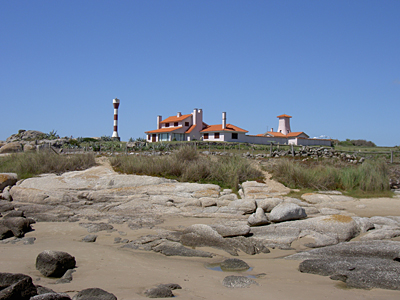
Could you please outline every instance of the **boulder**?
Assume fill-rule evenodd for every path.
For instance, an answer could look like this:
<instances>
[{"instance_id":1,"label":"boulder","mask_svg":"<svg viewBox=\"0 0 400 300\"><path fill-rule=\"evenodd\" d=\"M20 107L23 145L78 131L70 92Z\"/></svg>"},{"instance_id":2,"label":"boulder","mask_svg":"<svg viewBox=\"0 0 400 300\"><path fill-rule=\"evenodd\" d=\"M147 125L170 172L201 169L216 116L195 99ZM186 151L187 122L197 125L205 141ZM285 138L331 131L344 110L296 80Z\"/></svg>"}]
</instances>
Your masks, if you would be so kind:
<instances>
[{"instance_id":1,"label":"boulder","mask_svg":"<svg viewBox=\"0 0 400 300\"><path fill-rule=\"evenodd\" d=\"M22 145L20 142L10 142L12 143L8 143L0 148L0 153L12 153L19 152L23 150Z\"/></svg>"},{"instance_id":2,"label":"boulder","mask_svg":"<svg viewBox=\"0 0 400 300\"><path fill-rule=\"evenodd\" d=\"M85 236L82 240L84 242L91 242L91 243L96 241L97 237L97 235L89 235Z\"/></svg>"},{"instance_id":3,"label":"boulder","mask_svg":"<svg viewBox=\"0 0 400 300\"><path fill-rule=\"evenodd\" d=\"M258 226L265 225L270 223L263 209L259 207L259 208L256 209L256 212L251 215L250 216L248 219L248 225L251 226Z\"/></svg>"},{"instance_id":4,"label":"boulder","mask_svg":"<svg viewBox=\"0 0 400 300\"><path fill-rule=\"evenodd\" d=\"M285 221L302 219L307 217L304 208L303 208L296 204L283 202L272 209L271 213L269 215L269 220L272 222L281 222Z\"/></svg>"},{"instance_id":5,"label":"boulder","mask_svg":"<svg viewBox=\"0 0 400 300\"><path fill-rule=\"evenodd\" d=\"M222 225L211 225L212 229L216 230L222 237L227 237L244 236L248 235L250 232L250 227L247 225L235 225L230 226Z\"/></svg>"},{"instance_id":6,"label":"boulder","mask_svg":"<svg viewBox=\"0 0 400 300\"><path fill-rule=\"evenodd\" d=\"M35 221L29 218L19 217L9 217L7 218L3 218L0 222L0 227L4 227L10 229L13 234L16 237L23 237L25 233L31 231L32 229L30 225L35 223Z\"/></svg>"},{"instance_id":7,"label":"boulder","mask_svg":"<svg viewBox=\"0 0 400 300\"><path fill-rule=\"evenodd\" d=\"M49 292L51 293L46 293L35 296L30 298L30 300L71 300L71 298L66 294L54 293L56 292Z\"/></svg>"},{"instance_id":8,"label":"boulder","mask_svg":"<svg viewBox=\"0 0 400 300\"><path fill-rule=\"evenodd\" d=\"M33 296L37 295L37 290L35 286L32 282L32 278L26 275L22 274L4 273L0 273L0 299L10 299L29 300Z\"/></svg>"},{"instance_id":9,"label":"boulder","mask_svg":"<svg viewBox=\"0 0 400 300\"><path fill-rule=\"evenodd\" d=\"M256 207L255 200L252 200L247 199L243 200L236 200L229 203L228 208L230 208L243 214L249 214L253 213L256 209Z\"/></svg>"},{"instance_id":10,"label":"boulder","mask_svg":"<svg viewBox=\"0 0 400 300\"><path fill-rule=\"evenodd\" d=\"M252 279L249 278L244 276L238 276L232 275L224 278L222 283L225 287L232 288L243 288L248 287L252 284L258 285L258 283Z\"/></svg>"},{"instance_id":11,"label":"boulder","mask_svg":"<svg viewBox=\"0 0 400 300\"><path fill-rule=\"evenodd\" d=\"M10 193L11 186L10 188L10 186L6 186L3 190L3 191L0 198L1 200L1 198L7 201L12 201L12 197Z\"/></svg>"},{"instance_id":12,"label":"boulder","mask_svg":"<svg viewBox=\"0 0 400 300\"><path fill-rule=\"evenodd\" d=\"M0 200L0 213L6 212L9 211L14 210L14 205L8 202L9 201Z\"/></svg>"},{"instance_id":13,"label":"boulder","mask_svg":"<svg viewBox=\"0 0 400 300\"><path fill-rule=\"evenodd\" d=\"M220 264L221 270L226 271L244 271L250 269L250 267L247 263L240 259L232 258L234 259L227 259L225 260Z\"/></svg>"},{"instance_id":14,"label":"boulder","mask_svg":"<svg viewBox=\"0 0 400 300\"><path fill-rule=\"evenodd\" d=\"M209 257L209 258L213 257L213 254L205 251L194 249L192 249L185 247L181 244L177 242L168 241L164 241L153 247L152 248L153 251L162 253L163 254L167 256L176 256L197 257ZM129 244L126 245L129 247Z\"/></svg>"},{"instance_id":15,"label":"boulder","mask_svg":"<svg viewBox=\"0 0 400 300\"><path fill-rule=\"evenodd\" d=\"M73 296L72 300L94 300L92 299L101 300L117 300L117 297L113 294L99 288L90 288L82 290L75 295Z\"/></svg>"},{"instance_id":16,"label":"boulder","mask_svg":"<svg viewBox=\"0 0 400 300\"><path fill-rule=\"evenodd\" d=\"M40 271L40 273L47 277L62 277L68 269L72 269L75 268L76 262L74 257L69 254L65 252L59 251L45 250L38 255L36 261L36 269Z\"/></svg>"},{"instance_id":17,"label":"boulder","mask_svg":"<svg viewBox=\"0 0 400 300\"><path fill-rule=\"evenodd\" d=\"M146 297L153 298L167 298L174 297L174 295L172 292L171 288L165 285L160 285L158 286L153 288L147 289L144 293Z\"/></svg>"},{"instance_id":18,"label":"boulder","mask_svg":"<svg viewBox=\"0 0 400 300\"><path fill-rule=\"evenodd\" d=\"M0 192L2 192L5 187L15 185L18 180L18 175L15 173L0 173Z\"/></svg>"},{"instance_id":19,"label":"boulder","mask_svg":"<svg viewBox=\"0 0 400 300\"><path fill-rule=\"evenodd\" d=\"M266 212L270 212L272 209L278 205L283 202L283 200L279 198L266 198L264 199L258 199L254 200L256 201L257 208L261 208Z\"/></svg>"}]
</instances>

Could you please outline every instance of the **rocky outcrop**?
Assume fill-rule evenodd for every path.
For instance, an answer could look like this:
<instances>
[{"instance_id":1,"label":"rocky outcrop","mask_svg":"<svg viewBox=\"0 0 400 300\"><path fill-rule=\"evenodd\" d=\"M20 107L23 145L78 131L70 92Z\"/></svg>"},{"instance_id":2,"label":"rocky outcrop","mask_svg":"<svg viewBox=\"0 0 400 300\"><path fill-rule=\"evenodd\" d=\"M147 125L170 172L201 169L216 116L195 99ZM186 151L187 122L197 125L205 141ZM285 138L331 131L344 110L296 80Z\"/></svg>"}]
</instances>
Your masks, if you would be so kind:
<instances>
[{"instance_id":1,"label":"rocky outcrop","mask_svg":"<svg viewBox=\"0 0 400 300\"><path fill-rule=\"evenodd\" d=\"M0 173L0 192L2 192L5 187L15 185L18 180L18 175L15 173Z\"/></svg>"},{"instance_id":2,"label":"rocky outcrop","mask_svg":"<svg viewBox=\"0 0 400 300\"><path fill-rule=\"evenodd\" d=\"M307 214L305 212L304 208L303 208L298 205L294 203L291 203L285 202L280 204L273 208L269 215L269 220L276 223L285 221L302 219L307 217Z\"/></svg>"},{"instance_id":3,"label":"rocky outcrop","mask_svg":"<svg viewBox=\"0 0 400 300\"><path fill-rule=\"evenodd\" d=\"M45 250L38 255L36 259L36 269L40 271L40 273L47 277L62 277L67 270L75 268L76 262L74 257L69 254L65 252L59 251Z\"/></svg>"},{"instance_id":4,"label":"rocky outcrop","mask_svg":"<svg viewBox=\"0 0 400 300\"><path fill-rule=\"evenodd\" d=\"M10 299L29 300L33 296L37 295L37 290L35 286L32 282L32 278L26 275L22 274L4 273L0 273L0 299Z\"/></svg>"}]
</instances>

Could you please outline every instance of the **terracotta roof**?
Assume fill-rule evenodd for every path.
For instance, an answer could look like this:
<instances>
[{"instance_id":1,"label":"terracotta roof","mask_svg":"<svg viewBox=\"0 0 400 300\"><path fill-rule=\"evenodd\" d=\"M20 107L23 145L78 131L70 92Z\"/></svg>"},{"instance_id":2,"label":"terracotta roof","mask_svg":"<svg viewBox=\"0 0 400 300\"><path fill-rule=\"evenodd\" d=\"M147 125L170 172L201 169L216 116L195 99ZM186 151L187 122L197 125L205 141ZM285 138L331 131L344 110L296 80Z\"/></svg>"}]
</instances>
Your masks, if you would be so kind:
<instances>
[{"instance_id":1,"label":"terracotta roof","mask_svg":"<svg viewBox=\"0 0 400 300\"><path fill-rule=\"evenodd\" d=\"M308 138L308 135L306 133L302 132L290 132L290 133L286 135L289 137L296 137L302 134L306 135Z\"/></svg>"},{"instance_id":2,"label":"terracotta roof","mask_svg":"<svg viewBox=\"0 0 400 300\"><path fill-rule=\"evenodd\" d=\"M178 126L180 127L167 127L159 129L148 131L144 132L147 133L159 133L172 132L174 131L182 128L182 126Z\"/></svg>"},{"instance_id":3,"label":"terracotta roof","mask_svg":"<svg viewBox=\"0 0 400 300\"><path fill-rule=\"evenodd\" d=\"M288 118L292 118L293 117L285 114L283 114L276 117L279 118L284 118L284 117Z\"/></svg>"},{"instance_id":4,"label":"terracotta roof","mask_svg":"<svg viewBox=\"0 0 400 300\"><path fill-rule=\"evenodd\" d=\"M278 132L273 132L269 131L267 132L264 134L263 134L264 136L269 135L273 136L274 137L283 137L283 138L287 136L282 133Z\"/></svg>"},{"instance_id":5,"label":"terracotta roof","mask_svg":"<svg viewBox=\"0 0 400 300\"><path fill-rule=\"evenodd\" d=\"M161 124L164 123L176 122L181 121L193 115L191 114L188 114L184 115L180 116L182 117L172 116L171 116L164 120L160 122Z\"/></svg>"},{"instance_id":6,"label":"terracotta roof","mask_svg":"<svg viewBox=\"0 0 400 300\"><path fill-rule=\"evenodd\" d=\"M218 132L222 131L237 132L243 132L245 133L249 131L247 131L243 129L238 127L231 124L227 124L225 129L222 129L222 124L217 124L219 125L210 125L208 126L199 132Z\"/></svg>"},{"instance_id":7,"label":"terracotta roof","mask_svg":"<svg viewBox=\"0 0 400 300\"><path fill-rule=\"evenodd\" d=\"M192 125L184 132L187 133L191 133L196 126L197 125Z\"/></svg>"}]
</instances>

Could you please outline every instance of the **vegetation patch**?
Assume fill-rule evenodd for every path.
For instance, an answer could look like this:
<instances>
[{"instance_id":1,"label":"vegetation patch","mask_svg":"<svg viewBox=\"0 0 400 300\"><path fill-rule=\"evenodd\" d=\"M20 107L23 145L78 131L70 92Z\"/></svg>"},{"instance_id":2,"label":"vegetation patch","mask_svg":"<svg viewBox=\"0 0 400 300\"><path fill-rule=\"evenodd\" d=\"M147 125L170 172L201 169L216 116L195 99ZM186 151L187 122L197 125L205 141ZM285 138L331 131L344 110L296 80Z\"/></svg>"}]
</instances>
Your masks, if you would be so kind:
<instances>
[{"instance_id":1,"label":"vegetation patch","mask_svg":"<svg viewBox=\"0 0 400 300\"><path fill-rule=\"evenodd\" d=\"M0 157L0 172L5 173L17 173L19 179L24 179L46 173L54 173L58 174L70 171L82 170L96 165L94 154L59 155L46 150L42 152L34 153L29 152L13 154L9 156Z\"/></svg>"},{"instance_id":2,"label":"vegetation patch","mask_svg":"<svg viewBox=\"0 0 400 300\"><path fill-rule=\"evenodd\" d=\"M208 183L217 184L223 188L229 188L237 192L239 183L249 180L259 180L263 178L262 172L254 167L249 160L238 156L219 156L211 157L200 155L196 148L189 146L184 146L170 155L166 156L151 156L133 155L117 156L110 159L111 164L116 171L129 174L157 176L174 179L183 182L187 182Z\"/></svg>"},{"instance_id":3,"label":"vegetation patch","mask_svg":"<svg viewBox=\"0 0 400 300\"><path fill-rule=\"evenodd\" d=\"M309 162L305 162L287 159L278 159L275 163L268 166L268 171L273 174L273 178L284 184L290 188L304 190L303 193L318 190L337 190L346 192L353 195L368 194L373 195L390 193L389 178L389 170L387 164L382 160L366 160L363 164L359 165L346 164L337 160L328 160Z\"/></svg>"}]
</instances>

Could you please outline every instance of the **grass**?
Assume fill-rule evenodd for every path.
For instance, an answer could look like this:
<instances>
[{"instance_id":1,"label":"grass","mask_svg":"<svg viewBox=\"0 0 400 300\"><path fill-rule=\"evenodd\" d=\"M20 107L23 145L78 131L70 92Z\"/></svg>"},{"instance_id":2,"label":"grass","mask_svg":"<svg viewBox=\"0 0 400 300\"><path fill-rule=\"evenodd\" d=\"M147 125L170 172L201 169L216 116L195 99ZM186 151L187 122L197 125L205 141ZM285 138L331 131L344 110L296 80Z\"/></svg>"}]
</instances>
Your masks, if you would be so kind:
<instances>
[{"instance_id":1,"label":"grass","mask_svg":"<svg viewBox=\"0 0 400 300\"><path fill-rule=\"evenodd\" d=\"M293 189L300 189L301 191L320 190L336 190L343 191L354 197L377 196L388 196L392 194L390 190L389 181L389 172L387 164L382 160L368 160L360 165L353 165L347 164L338 160L327 160L316 162L304 162L287 159L280 159L267 168L273 174L273 178Z\"/></svg>"},{"instance_id":2,"label":"grass","mask_svg":"<svg viewBox=\"0 0 400 300\"><path fill-rule=\"evenodd\" d=\"M131 174L157 176L174 179L183 182L211 183L220 185L223 188L230 188L235 192L238 188L238 184L247 180L259 180L263 179L263 175L260 170L251 165L251 162L239 156L228 156L230 157L220 156L210 157L201 155L194 147L188 146L183 146L172 154L167 156L117 156L110 159L111 164L115 170L124 173Z\"/></svg>"},{"instance_id":3,"label":"grass","mask_svg":"<svg viewBox=\"0 0 400 300\"><path fill-rule=\"evenodd\" d=\"M68 171L83 170L96 165L94 156L91 154L60 155L47 151L42 152L26 153L20 153L9 155L11 156L0 157L0 172L17 173L19 179L24 179L45 173L55 173L60 174Z\"/></svg>"}]
</instances>

